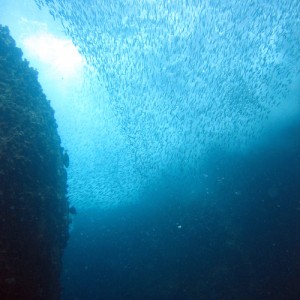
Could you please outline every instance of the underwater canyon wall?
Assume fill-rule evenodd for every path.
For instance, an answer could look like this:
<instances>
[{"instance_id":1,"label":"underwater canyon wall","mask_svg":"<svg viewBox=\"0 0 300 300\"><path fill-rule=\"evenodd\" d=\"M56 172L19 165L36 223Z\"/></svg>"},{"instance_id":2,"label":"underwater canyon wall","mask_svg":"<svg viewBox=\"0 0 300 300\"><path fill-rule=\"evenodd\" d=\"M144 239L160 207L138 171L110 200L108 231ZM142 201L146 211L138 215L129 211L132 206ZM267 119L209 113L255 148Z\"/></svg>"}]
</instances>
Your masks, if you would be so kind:
<instances>
[{"instance_id":1,"label":"underwater canyon wall","mask_svg":"<svg viewBox=\"0 0 300 300\"><path fill-rule=\"evenodd\" d=\"M69 211L67 197L67 175L65 167L68 157L61 145L53 110L45 96L38 81L38 73L30 67L28 61L22 59L22 51L16 47L15 42L10 35L8 28L0 25L0 299L59 299L61 289L60 285L61 257L68 238Z\"/></svg>"}]
</instances>

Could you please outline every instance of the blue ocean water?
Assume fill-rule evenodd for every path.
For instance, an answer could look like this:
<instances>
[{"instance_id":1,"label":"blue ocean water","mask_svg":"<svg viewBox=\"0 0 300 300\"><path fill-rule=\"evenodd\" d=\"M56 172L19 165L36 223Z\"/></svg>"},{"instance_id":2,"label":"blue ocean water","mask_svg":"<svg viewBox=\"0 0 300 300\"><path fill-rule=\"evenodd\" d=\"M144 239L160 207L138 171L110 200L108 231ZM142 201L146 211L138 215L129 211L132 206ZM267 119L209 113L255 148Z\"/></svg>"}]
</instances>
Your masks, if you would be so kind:
<instances>
[{"instance_id":1,"label":"blue ocean water","mask_svg":"<svg viewBox=\"0 0 300 300\"><path fill-rule=\"evenodd\" d=\"M206 156L217 148L234 153L250 153L257 146L267 141L269 133L286 126L299 118L299 1L246 1L242 3L230 1L88 1L83 4L79 1L36 1L38 6L45 5L85 59L86 63L83 83L78 87L79 91L67 101L67 105L57 104L57 119L62 138L72 159L69 171L69 193L73 203L79 208L112 206L119 203L137 201L146 190L160 181L162 177L184 183L187 190L197 195L205 187L200 184L207 171Z\"/></svg>"},{"instance_id":2,"label":"blue ocean water","mask_svg":"<svg viewBox=\"0 0 300 300\"><path fill-rule=\"evenodd\" d=\"M85 1L37 1L37 5L46 5L54 17L62 22L65 31L87 61L86 78L90 85L79 101L87 106L78 118L83 135L71 129L68 145L71 162L69 171L70 199L78 209L71 228L71 238L64 257L63 284L63 299L264 299L300 299L300 247L300 139L300 91L299 87L300 55L299 33L300 23L300 5L298 1Z\"/></svg>"},{"instance_id":3,"label":"blue ocean water","mask_svg":"<svg viewBox=\"0 0 300 300\"><path fill-rule=\"evenodd\" d=\"M300 193L299 189L300 173L299 148L300 124L299 122L269 139L267 144L246 155L232 154L221 150L213 153L207 161L209 171L205 180L205 190L195 196L186 194L185 183L174 182L163 177L141 197L137 203L120 205L116 208L99 211L93 209L80 213L76 218L76 222L69 245L65 253L63 279L64 290L62 299L298 299L300 294L299 283L299 263Z\"/></svg>"},{"instance_id":4,"label":"blue ocean water","mask_svg":"<svg viewBox=\"0 0 300 300\"><path fill-rule=\"evenodd\" d=\"M194 0L86 0L34 0L38 7L47 9L86 61L82 80L76 88L67 87L68 102L52 99L63 144L68 151L71 163L68 171L69 201L78 211L70 227L71 236L64 257L62 300L88 299L165 299L169 300L224 299L300 299L300 57L300 1L275 0L246 1Z\"/></svg>"}]
</instances>

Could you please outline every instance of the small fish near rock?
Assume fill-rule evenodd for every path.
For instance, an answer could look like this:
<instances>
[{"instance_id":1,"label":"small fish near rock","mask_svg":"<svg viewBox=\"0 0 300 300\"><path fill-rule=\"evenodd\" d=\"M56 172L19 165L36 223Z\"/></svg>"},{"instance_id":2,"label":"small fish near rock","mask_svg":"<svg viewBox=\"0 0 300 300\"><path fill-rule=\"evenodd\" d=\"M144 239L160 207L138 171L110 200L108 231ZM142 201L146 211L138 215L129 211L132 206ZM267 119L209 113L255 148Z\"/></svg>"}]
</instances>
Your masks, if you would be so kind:
<instances>
[{"instance_id":1,"label":"small fish near rock","mask_svg":"<svg viewBox=\"0 0 300 300\"><path fill-rule=\"evenodd\" d=\"M69 166L69 156L67 152L68 151L64 151L63 156L63 162L65 167L68 168Z\"/></svg>"},{"instance_id":2,"label":"small fish near rock","mask_svg":"<svg viewBox=\"0 0 300 300\"><path fill-rule=\"evenodd\" d=\"M77 213L77 211L75 207L74 206L70 206L72 207L69 207L69 213L73 215L76 215Z\"/></svg>"}]
</instances>

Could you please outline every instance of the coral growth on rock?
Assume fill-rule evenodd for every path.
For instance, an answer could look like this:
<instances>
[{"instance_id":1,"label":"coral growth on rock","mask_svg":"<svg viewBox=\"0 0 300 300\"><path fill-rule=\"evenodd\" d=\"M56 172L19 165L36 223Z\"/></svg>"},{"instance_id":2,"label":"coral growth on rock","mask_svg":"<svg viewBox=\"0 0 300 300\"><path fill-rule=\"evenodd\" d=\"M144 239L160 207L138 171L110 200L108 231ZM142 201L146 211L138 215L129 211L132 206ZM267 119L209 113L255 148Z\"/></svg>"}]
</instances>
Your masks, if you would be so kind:
<instances>
[{"instance_id":1,"label":"coral growth on rock","mask_svg":"<svg viewBox=\"0 0 300 300\"><path fill-rule=\"evenodd\" d=\"M10 35L8 28L0 25L0 299L60 299L60 285L59 280L61 268L61 257L68 238L69 211L67 197L67 175L64 165L64 153L58 133L54 113L39 84L37 71L29 67L28 61L22 59L22 51L16 47L15 42Z\"/></svg>"}]
</instances>

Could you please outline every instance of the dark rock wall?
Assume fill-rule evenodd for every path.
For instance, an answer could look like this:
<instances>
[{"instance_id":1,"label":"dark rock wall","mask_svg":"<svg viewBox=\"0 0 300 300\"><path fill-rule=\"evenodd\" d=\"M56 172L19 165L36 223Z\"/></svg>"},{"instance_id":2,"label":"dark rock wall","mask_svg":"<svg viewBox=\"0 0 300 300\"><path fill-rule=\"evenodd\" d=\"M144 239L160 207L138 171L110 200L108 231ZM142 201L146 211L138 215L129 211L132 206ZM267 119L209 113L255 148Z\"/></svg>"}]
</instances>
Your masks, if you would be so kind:
<instances>
[{"instance_id":1,"label":"dark rock wall","mask_svg":"<svg viewBox=\"0 0 300 300\"><path fill-rule=\"evenodd\" d=\"M54 112L44 94L38 81L37 72L29 66L28 61L22 59L22 51L15 46L15 42L10 36L8 28L0 25L0 299L60 299L60 277L62 252L68 239L68 225L67 176L64 164L64 154L60 139L58 135Z\"/></svg>"}]
</instances>

